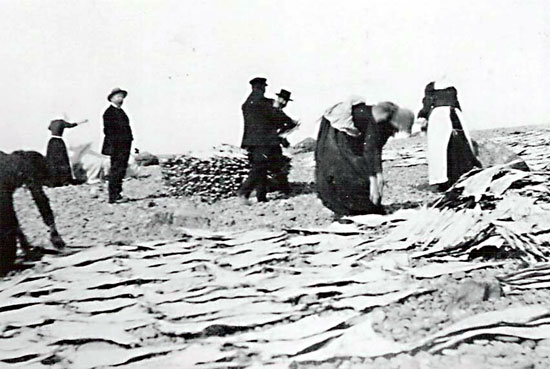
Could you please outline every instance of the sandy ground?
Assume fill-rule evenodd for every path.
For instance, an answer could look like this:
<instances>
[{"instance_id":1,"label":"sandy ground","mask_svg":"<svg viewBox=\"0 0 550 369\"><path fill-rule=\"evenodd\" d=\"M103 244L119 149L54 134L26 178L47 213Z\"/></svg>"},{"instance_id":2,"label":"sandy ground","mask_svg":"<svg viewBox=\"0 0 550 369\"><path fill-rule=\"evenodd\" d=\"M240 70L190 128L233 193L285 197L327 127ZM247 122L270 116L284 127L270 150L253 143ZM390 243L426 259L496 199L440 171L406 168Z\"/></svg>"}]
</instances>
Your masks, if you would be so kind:
<instances>
[{"instance_id":1,"label":"sandy ground","mask_svg":"<svg viewBox=\"0 0 550 369\"><path fill-rule=\"evenodd\" d=\"M264 228L278 230L287 228L327 226L335 220L333 214L321 204L313 188L313 170L311 154L301 154L294 159L291 180L295 191L288 197L270 194L268 203L242 206L233 198L209 205L194 199L176 199L164 197L159 167L145 168L145 178L127 180L124 184L124 194L134 200L128 203L112 205L107 203L106 185L102 184L75 186L47 190L56 218L59 231L69 245L82 247L103 244L128 244L136 240L154 240L175 238L182 234L181 228L206 228L210 230L245 230ZM521 296L508 296L497 301L475 303L456 313L442 308L451 304L464 279L487 280L507 269L493 269L443 277L427 282L427 287L436 289L435 293L411 298L400 304L394 304L378 309L387 318L375 328L379 333L396 341L418 339L426 336L442 323L448 323L475 312L490 311L511 306L550 302L550 295L547 290L530 291ZM535 353L536 346L533 341L519 342L496 341L486 342L481 341L471 344L464 344L441 355L418 354L416 358L406 355L391 359L359 360L353 358L322 364L322 368L370 368L419 368L430 367L483 368L487 367L542 368L546 358ZM391 210L423 205L438 196L427 189L427 166L393 167L390 162L383 165L387 183L383 203ZM19 190L16 195L16 204L19 220L30 241L35 245L48 246L47 233L36 208L26 190ZM503 135L508 132L529 131L532 127L505 130L481 131L474 134L474 138L489 138ZM394 148L424 143L425 138L391 141L388 146Z\"/></svg>"}]
</instances>

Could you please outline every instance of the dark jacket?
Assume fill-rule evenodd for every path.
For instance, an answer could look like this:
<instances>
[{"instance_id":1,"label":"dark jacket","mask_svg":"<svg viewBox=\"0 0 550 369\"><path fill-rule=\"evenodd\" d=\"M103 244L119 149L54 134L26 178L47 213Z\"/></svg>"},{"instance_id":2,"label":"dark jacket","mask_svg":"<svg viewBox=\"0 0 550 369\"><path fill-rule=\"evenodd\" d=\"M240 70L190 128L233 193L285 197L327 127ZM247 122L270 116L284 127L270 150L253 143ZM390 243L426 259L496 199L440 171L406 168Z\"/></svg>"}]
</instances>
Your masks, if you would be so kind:
<instances>
[{"instance_id":1,"label":"dark jacket","mask_svg":"<svg viewBox=\"0 0 550 369\"><path fill-rule=\"evenodd\" d=\"M244 132L241 147L246 148L254 146L279 146L281 142L277 132L292 120L282 112L274 108L272 100L265 98L261 92L257 91L252 92L242 106L244 121Z\"/></svg>"},{"instance_id":2,"label":"dark jacket","mask_svg":"<svg viewBox=\"0 0 550 369\"><path fill-rule=\"evenodd\" d=\"M102 149L102 155L112 155L115 153L132 149L131 148L131 143L133 140L133 136L128 117L124 111L111 105L108 107L103 115L104 125L104 132L105 136Z\"/></svg>"},{"instance_id":3,"label":"dark jacket","mask_svg":"<svg viewBox=\"0 0 550 369\"><path fill-rule=\"evenodd\" d=\"M32 151L16 151L8 155L0 151L0 234L5 231L5 226L17 226L17 221L13 207L13 194L16 189L24 185L29 189L33 198L46 225L50 226L55 225L54 216L47 197L42 188L50 180L50 174L48 164L45 158L39 153Z\"/></svg>"},{"instance_id":4,"label":"dark jacket","mask_svg":"<svg viewBox=\"0 0 550 369\"><path fill-rule=\"evenodd\" d=\"M64 129L76 127L78 125L75 123L70 123L63 120L58 119L51 121L51 122L48 128L51 131L52 135L59 136L61 137L63 135Z\"/></svg>"},{"instance_id":5,"label":"dark jacket","mask_svg":"<svg viewBox=\"0 0 550 369\"><path fill-rule=\"evenodd\" d=\"M432 111L437 107L447 106L455 108L461 110L460 104L457 95L457 91L455 87L450 87L443 89L434 89L434 82L430 82L425 88L425 93L424 97L422 101L423 105L422 109L418 112L418 118L423 118L428 119Z\"/></svg>"}]
</instances>

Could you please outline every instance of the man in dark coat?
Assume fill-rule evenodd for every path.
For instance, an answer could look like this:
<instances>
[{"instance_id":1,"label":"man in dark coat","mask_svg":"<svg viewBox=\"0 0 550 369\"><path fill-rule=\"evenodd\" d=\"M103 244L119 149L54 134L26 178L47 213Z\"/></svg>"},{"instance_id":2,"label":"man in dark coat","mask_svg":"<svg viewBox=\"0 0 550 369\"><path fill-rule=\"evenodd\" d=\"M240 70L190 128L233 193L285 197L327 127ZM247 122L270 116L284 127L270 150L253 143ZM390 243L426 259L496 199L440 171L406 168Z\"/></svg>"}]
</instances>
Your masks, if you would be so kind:
<instances>
[{"instance_id":1,"label":"man in dark coat","mask_svg":"<svg viewBox=\"0 0 550 369\"><path fill-rule=\"evenodd\" d=\"M290 144L287 139L283 135L287 134L298 126L298 122L293 120L286 115L283 110L291 100L291 91L281 89L273 103L273 107L281 114L280 125L278 132L281 144L274 155L268 172L271 177L272 181L270 184L271 190L280 191L285 194L289 194L291 190L288 180L291 159L283 154L282 147L288 148Z\"/></svg>"},{"instance_id":2,"label":"man in dark coat","mask_svg":"<svg viewBox=\"0 0 550 369\"><path fill-rule=\"evenodd\" d=\"M267 201L266 195L267 189L267 175L270 164L277 155L280 150L281 141L278 134L281 128L288 124L290 119L280 110L274 108L272 100L268 99L264 96L267 84L265 78L258 77L251 80L252 91L242 106L244 121L244 133L241 147L247 149L250 163L250 170L249 175L239 190L239 197L243 203L248 203L248 199L253 190L256 190L256 194L258 202L263 202Z\"/></svg>"},{"instance_id":3,"label":"man in dark coat","mask_svg":"<svg viewBox=\"0 0 550 369\"><path fill-rule=\"evenodd\" d=\"M111 104L106 110L103 116L105 137L102 149L102 154L110 157L110 161L109 184L108 188L109 192L109 203L122 202L126 200L122 197L122 183L125 176L131 151L133 136L128 117L121 107L128 92L119 88L115 88L107 97Z\"/></svg>"},{"instance_id":4,"label":"man in dark coat","mask_svg":"<svg viewBox=\"0 0 550 369\"><path fill-rule=\"evenodd\" d=\"M46 159L39 153L32 151L16 151L11 154L0 153L0 276L6 274L12 267L16 258L17 246L18 241L27 256L31 250L30 244L19 226L13 202L13 194L16 189L24 185L29 189L34 200L45 223L49 228L51 241L58 249L66 246L56 228L54 216L47 197L42 187L50 181L50 173Z\"/></svg>"}]
</instances>

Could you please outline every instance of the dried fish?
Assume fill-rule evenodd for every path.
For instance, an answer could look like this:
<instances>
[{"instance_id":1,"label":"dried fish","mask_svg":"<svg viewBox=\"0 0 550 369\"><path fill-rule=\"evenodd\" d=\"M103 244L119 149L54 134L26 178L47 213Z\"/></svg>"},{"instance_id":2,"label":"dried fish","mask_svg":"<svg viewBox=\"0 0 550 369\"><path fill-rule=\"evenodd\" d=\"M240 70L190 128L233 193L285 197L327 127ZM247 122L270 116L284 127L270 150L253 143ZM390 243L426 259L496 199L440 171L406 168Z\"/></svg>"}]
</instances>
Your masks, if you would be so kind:
<instances>
[{"instance_id":1,"label":"dried fish","mask_svg":"<svg viewBox=\"0 0 550 369\"><path fill-rule=\"evenodd\" d=\"M161 166L164 182L169 194L176 197L187 196L197 196L203 201L210 203L237 195L238 189L248 174L249 164L244 150L226 145L209 152L203 153L197 153L193 155L182 155L161 162ZM291 159L284 155L284 172L289 173Z\"/></svg>"},{"instance_id":2,"label":"dried fish","mask_svg":"<svg viewBox=\"0 0 550 369\"><path fill-rule=\"evenodd\" d=\"M498 266L504 264L500 262L474 263L468 262L450 262L446 263L431 263L423 267L411 268L407 271L413 276L417 278L434 278L446 274L450 274L460 272L464 272L479 269Z\"/></svg>"}]
</instances>

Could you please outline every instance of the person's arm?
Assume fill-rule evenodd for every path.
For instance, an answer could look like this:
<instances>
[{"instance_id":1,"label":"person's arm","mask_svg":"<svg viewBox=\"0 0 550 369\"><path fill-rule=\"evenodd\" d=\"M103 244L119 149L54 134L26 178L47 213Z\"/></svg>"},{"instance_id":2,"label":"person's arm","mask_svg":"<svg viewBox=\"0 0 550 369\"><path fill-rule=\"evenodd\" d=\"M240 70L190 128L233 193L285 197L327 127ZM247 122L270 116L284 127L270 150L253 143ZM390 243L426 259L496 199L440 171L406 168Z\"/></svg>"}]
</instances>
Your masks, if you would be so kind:
<instances>
[{"instance_id":1,"label":"person's arm","mask_svg":"<svg viewBox=\"0 0 550 369\"><path fill-rule=\"evenodd\" d=\"M383 196L384 182L383 174L380 170L380 172L374 173L369 175L369 198L374 205L380 205Z\"/></svg>"},{"instance_id":2,"label":"person's arm","mask_svg":"<svg viewBox=\"0 0 550 369\"><path fill-rule=\"evenodd\" d=\"M380 199L382 199L383 196L384 184L385 186L383 174L384 173L380 172L376 174L376 179L378 187Z\"/></svg>"},{"instance_id":3,"label":"person's arm","mask_svg":"<svg viewBox=\"0 0 550 369\"><path fill-rule=\"evenodd\" d=\"M289 121L292 121L284 112L278 109L273 106L273 99L263 98L258 100L253 101L254 109L262 115L266 121L277 125L277 129L282 129L284 124Z\"/></svg>"},{"instance_id":4,"label":"person's arm","mask_svg":"<svg viewBox=\"0 0 550 369\"><path fill-rule=\"evenodd\" d=\"M280 110L276 110L275 114L275 118L277 121L280 127L280 133L285 133L297 127L298 123L292 119L282 111Z\"/></svg>"},{"instance_id":5,"label":"person's arm","mask_svg":"<svg viewBox=\"0 0 550 369\"><path fill-rule=\"evenodd\" d=\"M383 193L384 181L382 171L382 148L379 142L379 132L375 129L376 127L372 126L367 128L364 145L364 157L368 160L369 182L369 198L374 205L380 205Z\"/></svg>"},{"instance_id":6,"label":"person's arm","mask_svg":"<svg viewBox=\"0 0 550 369\"><path fill-rule=\"evenodd\" d=\"M20 245L23 250L25 254L29 254L30 250L31 250L31 246L27 239L18 222L17 221L16 235Z\"/></svg>"},{"instance_id":7,"label":"person's arm","mask_svg":"<svg viewBox=\"0 0 550 369\"><path fill-rule=\"evenodd\" d=\"M369 199L373 204L377 206L380 205L381 201L381 189L376 175L372 175L370 176L369 177Z\"/></svg>"},{"instance_id":8,"label":"person's arm","mask_svg":"<svg viewBox=\"0 0 550 369\"><path fill-rule=\"evenodd\" d=\"M72 128L82 124L84 124L88 122L88 119L86 119L81 121L73 123L65 122L65 128Z\"/></svg>"},{"instance_id":9,"label":"person's arm","mask_svg":"<svg viewBox=\"0 0 550 369\"><path fill-rule=\"evenodd\" d=\"M45 224L49 227L50 235L50 239L53 245L58 248L61 248L65 246L65 244L58 232L56 228L54 216L47 197L43 190L41 185L34 184L29 186L29 189L42 217Z\"/></svg>"},{"instance_id":10,"label":"person's arm","mask_svg":"<svg viewBox=\"0 0 550 369\"><path fill-rule=\"evenodd\" d=\"M417 117L417 118L422 119L427 119L430 111L430 107L425 105L424 105L420 111L418 112Z\"/></svg>"}]
</instances>

